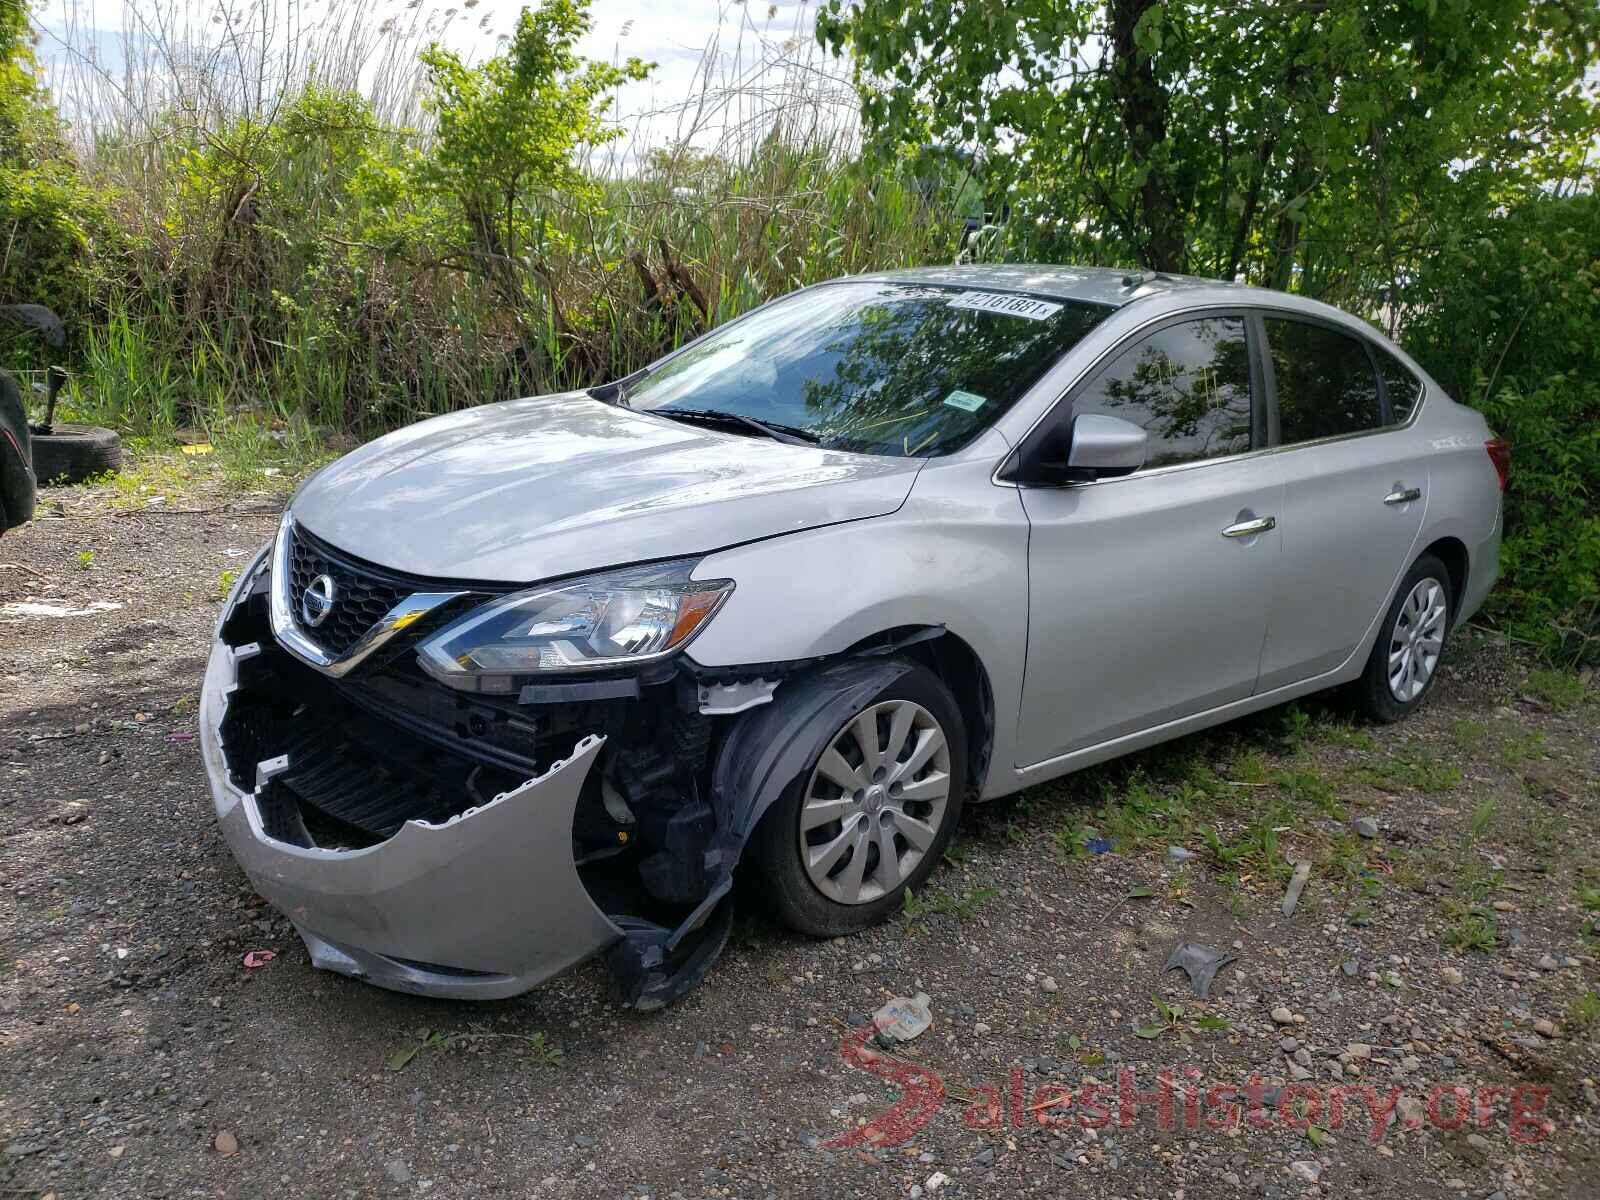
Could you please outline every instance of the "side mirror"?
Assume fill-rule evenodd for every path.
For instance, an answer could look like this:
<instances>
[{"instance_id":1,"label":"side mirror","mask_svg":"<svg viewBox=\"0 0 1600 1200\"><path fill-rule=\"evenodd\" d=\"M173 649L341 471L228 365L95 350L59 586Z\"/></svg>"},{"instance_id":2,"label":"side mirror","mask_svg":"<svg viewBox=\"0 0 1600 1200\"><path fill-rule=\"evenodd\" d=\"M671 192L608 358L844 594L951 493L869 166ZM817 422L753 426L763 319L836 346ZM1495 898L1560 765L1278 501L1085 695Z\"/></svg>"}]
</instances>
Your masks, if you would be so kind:
<instances>
[{"instance_id":1,"label":"side mirror","mask_svg":"<svg viewBox=\"0 0 1600 1200\"><path fill-rule=\"evenodd\" d=\"M1124 475L1137 470L1144 465L1147 451L1147 433L1143 428L1120 418L1099 414L1084 414L1074 418L1070 432L1067 466L1073 477L1087 479Z\"/></svg>"},{"instance_id":2,"label":"side mirror","mask_svg":"<svg viewBox=\"0 0 1600 1200\"><path fill-rule=\"evenodd\" d=\"M1145 429L1126 420L1101 414L1082 414L1067 424L1058 424L1040 429L1012 454L996 477L1004 481L1040 486L1058 486L1129 474L1145 465L1148 438Z\"/></svg>"}]
</instances>

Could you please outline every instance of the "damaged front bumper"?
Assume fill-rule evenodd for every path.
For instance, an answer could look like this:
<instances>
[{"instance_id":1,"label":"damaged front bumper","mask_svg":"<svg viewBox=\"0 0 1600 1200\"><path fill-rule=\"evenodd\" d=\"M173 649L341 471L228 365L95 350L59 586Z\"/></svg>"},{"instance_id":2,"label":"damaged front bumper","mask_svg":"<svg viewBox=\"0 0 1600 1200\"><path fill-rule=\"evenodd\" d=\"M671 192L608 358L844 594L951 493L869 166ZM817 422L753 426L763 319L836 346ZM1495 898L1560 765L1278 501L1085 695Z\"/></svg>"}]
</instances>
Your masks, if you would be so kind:
<instances>
[{"instance_id":1,"label":"damaged front bumper","mask_svg":"<svg viewBox=\"0 0 1600 1200\"><path fill-rule=\"evenodd\" d=\"M583 736L569 756L523 784L436 823L412 818L375 846L331 849L318 845L296 813L280 811L273 780L288 767L287 755L264 759L256 768L253 790L243 788L224 754L223 733L230 703L240 690L240 670L264 651L256 643L233 648L219 639L212 650L201 698L201 745L219 823L236 858L259 893L289 917L304 940L315 965L398 991L442 997L488 999L518 994L613 945L624 934L596 905L578 875L570 837L580 793L606 742L601 736Z\"/></svg>"},{"instance_id":2,"label":"damaged front bumper","mask_svg":"<svg viewBox=\"0 0 1600 1200\"><path fill-rule=\"evenodd\" d=\"M837 660L708 670L681 658L619 673L524 686L515 696L470 695L441 685L416 665L415 641L495 586L409 578L352 557L285 523L273 558L265 550L241 577L219 620L202 694L200 740L220 826L254 888L294 922L316 965L402 992L487 1000L519 993L602 952L618 1002L641 1012L661 1008L696 986L719 956L732 928L734 871L765 810L801 775L842 722L907 668L870 650ZM276 634L274 574L303 591L322 572L336 579L341 608L318 636L344 659L312 662Z\"/></svg>"}]
</instances>

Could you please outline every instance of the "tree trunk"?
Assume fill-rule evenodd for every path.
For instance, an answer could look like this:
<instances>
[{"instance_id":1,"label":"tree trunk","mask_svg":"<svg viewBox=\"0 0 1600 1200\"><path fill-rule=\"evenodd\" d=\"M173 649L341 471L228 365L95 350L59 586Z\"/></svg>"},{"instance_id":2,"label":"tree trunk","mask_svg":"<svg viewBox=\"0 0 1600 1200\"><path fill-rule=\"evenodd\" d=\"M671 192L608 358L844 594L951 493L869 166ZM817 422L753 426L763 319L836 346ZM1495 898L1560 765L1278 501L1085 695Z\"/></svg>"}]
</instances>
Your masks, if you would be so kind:
<instances>
[{"instance_id":1,"label":"tree trunk","mask_svg":"<svg viewBox=\"0 0 1600 1200\"><path fill-rule=\"evenodd\" d=\"M1144 266L1159 271L1178 271L1184 255L1185 231L1178 186L1170 164L1162 161L1167 140L1170 97L1156 77L1152 62L1135 45L1134 31L1141 18L1162 0L1108 0L1113 58L1111 79L1132 162L1145 173L1139 192L1139 249Z\"/></svg>"}]
</instances>

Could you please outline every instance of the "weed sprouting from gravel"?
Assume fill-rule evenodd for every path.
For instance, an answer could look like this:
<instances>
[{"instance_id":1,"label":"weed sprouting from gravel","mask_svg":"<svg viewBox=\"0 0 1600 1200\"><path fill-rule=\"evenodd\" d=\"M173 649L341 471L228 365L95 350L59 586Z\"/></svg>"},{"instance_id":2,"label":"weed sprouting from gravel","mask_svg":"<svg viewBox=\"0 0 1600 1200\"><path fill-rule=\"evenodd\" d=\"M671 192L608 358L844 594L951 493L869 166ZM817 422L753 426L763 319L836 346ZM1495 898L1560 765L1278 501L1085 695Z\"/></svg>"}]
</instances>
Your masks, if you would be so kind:
<instances>
[{"instance_id":1,"label":"weed sprouting from gravel","mask_svg":"<svg viewBox=\"0 0 1600 1200\"><path fill-rule=\"evenodd\" d=\"M1413 743L1405 747L1397 754L1376 760L1365 769L1364 773L1369 783L1383 790L1408 789L1428 793L1438 793L1452 790L1462 782L1463 776L1461 768L1442 760L1429 749Z\"/></svg>"},{"instance_id":2,"label":"weed sprouting from gravel","mask_svg":"<svg viewBox=\"0 0 1600 1200\"><path fill-rule=\"evenodd\" d=\"M968 892L957 894L949 890L938 889L926 891L920 896L908 890L904 895L903 910L909 927L931 915L948 916L958 921L965 921L974 915L988 902L999 894L997 889L992 887L981 887Z\"/></svg>"},{"instance_id":3,"label":"weed sprouting from gravel","mask_svg":"<svg viewBox=\"0 0 1600 1200\"><path fill-rule=\"evenodd\" d=\"M1470 753L1478 749L1482 744L1488 730L1482 722L1462 717L1451 723L1451 736L1458 749Z\"/></svg>"},{"instance_id":4,"label":"weed sprouting from gravel","mask_svg":"<svg viewBox=\"0 0 1600 1200\"><path fill-rule=\"evenodd\" d=\"M1468 829L1470 841L1476 842L1482 839L1493 822L1496 812L1496 803L1491 799L1486 799L1476 806L1471 816Z\"/></svg>"},{"instance_id":5,"label":"weed sprouting from gravel","mask_svg":"<svg viewBox=\"0 0 1600 1200\"><path fill-rule=\"evenodd\" d=\"M1539 730L1513 730L1507 734L1502 742L1500 755L1502 763L1509 767L1543 755L1545 744L1545 735Z\"/></svg>"},{"instance_id":6,"label":"weed sprouting from gravel","mask_svg":"<svg viewBox=\"0 0 1600 1200\"><path fill-rule=\"evenodd\" d=\"M1445 905L1446 914L1451 918L1451 923L1444 929L1443 941L1446 946L1460 953L1479 951L1486 953L1493 952L1498 942L1497 926L1492 913L1480 906L1467 904L1459 901L1447 901Z\"/></svg>"},{"instance_id":7,"label":"weed sprouting from gravel","mask_svg":"<svg viewBox=\"0 0 1600 1200\"><path fill-rule=\"evenodd\" d=\"M1538 669L1531 672L1524 684L1525 692L1558 711L1565 711L1577 706L1586 699L1588 688L1582 679L1574 672L1552 669Z\"/></svg>"}]
</instances>

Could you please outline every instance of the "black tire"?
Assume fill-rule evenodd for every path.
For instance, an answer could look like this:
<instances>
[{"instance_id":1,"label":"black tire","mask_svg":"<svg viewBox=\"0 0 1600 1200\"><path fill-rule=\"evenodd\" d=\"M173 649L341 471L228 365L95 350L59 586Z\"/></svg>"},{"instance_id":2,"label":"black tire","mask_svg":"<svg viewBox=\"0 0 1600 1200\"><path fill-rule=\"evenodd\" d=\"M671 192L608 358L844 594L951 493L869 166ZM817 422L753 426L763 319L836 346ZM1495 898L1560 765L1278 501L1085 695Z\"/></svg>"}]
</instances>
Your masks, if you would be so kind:
<instances>
[{"instance_id":1,"label":"black tire","mask_svg":"<svg viewBox=\"0 0 1600 1200\"><path fill-rule=\"evenodd\" d=\"M22 524L31 518L35 505L35 481L30 468L30 433L18 386L13 376L0 371L0 533Z\"/></svg>"},{"instance_id":2,"label":"black tire","mask_svg":"<svg viewBox=\"0 0 1600 1200\"><path fill-rule=\"evenodd\" d=\"M41 485L78 483L120 469L122 456L119 435L106 428L56 423L49 434L35 433L32 440L32 449L35 477Z\"/></svg>"},{"instance_id":3,"label":"black tire","mask_svg":"<svg viewBox=\"0 0 1600 1200\"><path fill-rule=\"evenodd\" d=\"M1454 600L1450 574L1441 561L1432 555L1424 555L1415 563L1402 580L1387 612L1363 674L1355 686L1354 693L1357 704L1367 716L1381 723L1392 723L1410 714L1424 702L1438 675L1437 663L1428 675L1420 691L1407 700L1401 700L1390 686L1388 670L1390 653L1402 644L1407 630L1401 628L1403 611L1413 591L1425 580L1431 580L1437 585L1444 610L1442 639L1437 653L1441 661L1447 645L1454 614Z\"/></svg>"},{"instance_id":4,"label":"black tire","mask_svg":"<svg viewBox=\"0 0 1600 1200\"><path fill-rule=\"evenodd\" d=\"M961 712L949 689L937 675L920 665L908 664L908 672L873 696L858 712L892 700L909 700L928 712L945 736L949 759L950 789L934 840L907 876L896 886L870 902L846 904L824 895L808 874L799 849L799 824L802 805L822 750L767 812L749 843L747 857L757 869L753 884L782 921L801 933L824 938L857 932L879 923L902 908L906 890L916 890L939 863L959 821L966 784L966 732Z\"/></svg>"}]
</instances>

